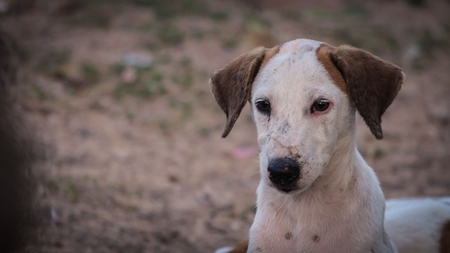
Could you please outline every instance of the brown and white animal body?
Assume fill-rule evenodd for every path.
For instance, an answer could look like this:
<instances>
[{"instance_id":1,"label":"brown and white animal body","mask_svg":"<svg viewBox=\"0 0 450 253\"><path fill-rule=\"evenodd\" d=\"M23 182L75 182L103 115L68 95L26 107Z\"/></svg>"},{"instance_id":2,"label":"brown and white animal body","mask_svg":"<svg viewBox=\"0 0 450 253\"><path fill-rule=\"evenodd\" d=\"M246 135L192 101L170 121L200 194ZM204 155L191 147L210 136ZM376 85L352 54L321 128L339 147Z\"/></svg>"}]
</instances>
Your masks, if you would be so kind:
<instances>
[{"instance_id":1,"label":"brown and white animal body","mask_svg":"<svg viewBox=\"0 0 450 253\"><path fill-rule=\"evenodd\" d=\"M251 103L261 152L259 157L261 178L257 191L257 212L249 234L248 250L245 242L239 246L220 249L216 252L321 253L436 253L450 252L450 198L398 200L385 201L379 182L374 172L365 162L356 147L355 126L356 110L361 115L377 139L382 139L381 117L396 96L401 87L404 76L400 68L363 50L347 46L334 47L324 43L305 39L298 39L269 49L257 48L238 57L212 75L210 82L214 96L228 118L222 138L228 135L246 102Z\"/></svg>"}]
</instances>

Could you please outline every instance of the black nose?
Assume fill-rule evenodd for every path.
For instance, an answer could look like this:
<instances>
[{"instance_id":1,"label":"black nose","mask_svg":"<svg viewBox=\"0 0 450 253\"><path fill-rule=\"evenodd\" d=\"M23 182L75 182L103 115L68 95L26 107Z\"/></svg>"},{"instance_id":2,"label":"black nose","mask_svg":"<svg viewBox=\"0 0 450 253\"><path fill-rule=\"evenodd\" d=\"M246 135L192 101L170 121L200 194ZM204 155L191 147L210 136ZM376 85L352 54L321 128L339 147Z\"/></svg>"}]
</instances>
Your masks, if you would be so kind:
<instances>
[{"instance_id":1,"label":"black nose","mask_svg":"<svg viewBox=\"0 0 450 253\"><path fill-rule=\"evenodd\" d=\"M286 191L291 190L295 188L296 182L299 178L300 172L300 167L298 162L291 158L286 157L284 158L277 158L269 161L268 170L269 174L269 178L274 185L281 190Z\"/></svg>"}]
</instances>

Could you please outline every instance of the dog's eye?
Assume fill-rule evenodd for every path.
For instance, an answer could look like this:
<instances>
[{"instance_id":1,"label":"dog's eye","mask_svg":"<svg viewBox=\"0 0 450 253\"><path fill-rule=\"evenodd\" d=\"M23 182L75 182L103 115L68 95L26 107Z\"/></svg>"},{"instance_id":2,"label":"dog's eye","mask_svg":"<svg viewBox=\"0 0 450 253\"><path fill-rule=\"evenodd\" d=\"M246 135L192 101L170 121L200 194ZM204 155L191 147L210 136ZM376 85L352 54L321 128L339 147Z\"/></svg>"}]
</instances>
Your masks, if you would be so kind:
<instances>
[{"instance_id":1,"label":"dog's eye","mask_svg":"<svg viewBox=\"0 0 450 253\"><path fill-rule=\"evenodd\" d=\"M266 100L257 100L255 104L257 109L261 112L265 114L268 114L270 112L271 108L270 103Z\"/></svg>"},{"instance_id":2,"label":"dog's eye","mask_svg":"<svg viewBox=\"0 0 450 253\"><path fill-rule=\"evenodd\" d=\"M317 111L320 112L326 111L329 107L330 103L327 99L321 98L317 100L313 103L313 104L311 108L311 113L313 113Z\"/></svg>"}]
</instances>

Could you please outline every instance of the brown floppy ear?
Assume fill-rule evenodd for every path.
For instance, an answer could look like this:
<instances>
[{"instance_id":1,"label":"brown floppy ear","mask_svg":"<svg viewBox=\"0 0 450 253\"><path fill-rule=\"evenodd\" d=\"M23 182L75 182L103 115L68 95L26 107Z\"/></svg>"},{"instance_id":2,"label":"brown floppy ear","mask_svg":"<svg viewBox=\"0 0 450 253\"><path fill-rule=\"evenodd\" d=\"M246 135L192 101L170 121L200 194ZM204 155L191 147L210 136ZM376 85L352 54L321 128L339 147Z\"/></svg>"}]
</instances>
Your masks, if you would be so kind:
<instances>
[{"instance_id":1,"label":"brown floppy ear","mask_svg":"<svg viewBox=\"0 0 450 253\"><path fill-rule=\"evenodd\" d=\"M211 88L217 102L226 115L227 119L226 125L222 137L223 139L228 135L241 112L246 102L250 100L251 94L252 84L259 70L265 54L265 49L261 47L239 56L226 65L224 68L218 70L212 74L210 81Z\"/></svg>"},{"instance_id":2,"label":"brown floppy ear","mask_svg":"<svg viewBox=\"0 0 450 253\"><path fill-rule=\"evenodd\" d=\"M404 75L401 69L397 66L383 60L366 51L348 46L347 45L336 47L330 55L331 59L342 75L346 83L348 95L355 105L360 114L363 118L370 129L377 139L382 139L383 135L381 125L381 117L396 96L400 89L403 82Z\"/></svg>"}]
</instances>

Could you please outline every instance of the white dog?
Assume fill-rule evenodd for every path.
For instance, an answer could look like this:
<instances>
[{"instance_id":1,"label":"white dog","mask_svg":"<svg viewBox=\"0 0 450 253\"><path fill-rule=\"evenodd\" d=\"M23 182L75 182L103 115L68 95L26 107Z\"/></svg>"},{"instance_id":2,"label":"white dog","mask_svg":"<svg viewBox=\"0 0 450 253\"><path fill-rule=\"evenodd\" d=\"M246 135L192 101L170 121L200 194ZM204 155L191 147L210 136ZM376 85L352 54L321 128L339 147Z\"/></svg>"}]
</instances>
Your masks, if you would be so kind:
<instances>
[{"instance_id":1,"label":"white dog","mask_svg":"<svg viewBox=\"0 0 450 253\"><path fill-rule=\"evenodd\" d=\"M381 117L396 96L401 87L404 76L400 68L360 49L347 46L334 47L317 41L298 39L270 49L259 48L238 57L212 75L210 82L214 96L227 117L223 138L228 135L246 102L251 104L258 135L261 180L257 192L257 213L249 235L248 250L245 242L239 246L225 248L216 252L315 253L373 253L412 252L419 253L450 252L450 198L403 200L388 200L385 212L385 199L374 171L368 166L357 150L355 136L355 113L359 112L377 139L382 139Z\"/></svg>"}]
</instances>

